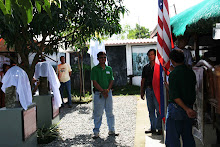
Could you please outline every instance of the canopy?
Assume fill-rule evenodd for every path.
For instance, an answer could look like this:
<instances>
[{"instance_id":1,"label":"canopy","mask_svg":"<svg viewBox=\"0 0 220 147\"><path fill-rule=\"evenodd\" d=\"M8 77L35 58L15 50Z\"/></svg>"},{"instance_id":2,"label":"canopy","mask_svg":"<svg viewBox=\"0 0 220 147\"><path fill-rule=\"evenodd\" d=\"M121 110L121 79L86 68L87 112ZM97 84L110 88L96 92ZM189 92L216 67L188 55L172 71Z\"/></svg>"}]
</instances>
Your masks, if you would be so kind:
<instances>
[{"instance_id":1,"label":"canopy","mask_svg":"<svg viewBox=\"0 0 220 147\"><path fill-rule=\"evenodd\" d=\"M175 36L177 36L184 35L185 31L189 29L190 27L189 32L196 32L198 33L207 32L211 33L213 31L211 30L210 30L216 22L220 22L220 0L205 0L200 3L176 15L170 19L170 25L171 25L173 29L172 31Z\"/></svg>"}]
</instances>

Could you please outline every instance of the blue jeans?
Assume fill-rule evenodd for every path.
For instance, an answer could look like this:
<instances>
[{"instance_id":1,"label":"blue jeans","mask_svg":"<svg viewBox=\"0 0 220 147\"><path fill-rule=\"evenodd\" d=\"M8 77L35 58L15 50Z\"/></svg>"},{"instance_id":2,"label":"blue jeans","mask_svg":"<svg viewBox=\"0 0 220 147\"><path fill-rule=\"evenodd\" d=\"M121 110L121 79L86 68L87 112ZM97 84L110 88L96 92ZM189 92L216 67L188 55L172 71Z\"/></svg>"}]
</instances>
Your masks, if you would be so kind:
<instances>
[{"instance_id":1,"label":"blue jeans","mask_svg":"<svg viewBox=\"0 0 220 147\"><path fill-rule=\"evenodd\" d=\"M165 143L167 147L179 147L181 146L180 141L180 136L182 137L183 147L195 147L195 143L194 138L192 134L192 122L193 120L188 117L186 113L181 107L176 104L170 103L168 106L167 110L166 125L166 139Z\"/></svg>"},{"instance_id":2,"label":"blue jeans","mask_svg":"<svg viewBox=\"0 0 220 147\"><path fill-rule=\"evenodd\" d=\"M115 121L113 113L113 104L112 95L112 91L110 90L107 98L104 98L102 94L101 96L99 92L95 92L94 95L94 113L93 111L94 119L94 127L93 132L95 133L99 133L99 131L102 121L103 110L105 109L106 116L107 118L107 122L109 130L110 131L115 131L114 124L115 126Z\"/></svg>"},{"instance_id":3,"label":"blue jeans","mask_svg":"<svg viewBox=\"0 0 220 147\"><path fill-rule=\"evenodd\" d=\"M151 126L151 130L162 130L162 121L161 116L159 112L159 105L156 98L154 93L153 88L146 88L146 97L147 105L149 113L149 115Z\"/></svg>"},{"instance_id":4,"label":"blue jeans","mask_svg":"<svg viewBox=\"0 0 220 147\"><path fill-rule=\"evenodd\" d=\"M71 95L71 80L70 80L66 82L60 82L61 86L60 84L60 88L59 88L62 100L63 105L64 104L63 97L64 86L66 88L68 96L68 104L71 105L72 104Z\"/></svg>"}]
</instances>

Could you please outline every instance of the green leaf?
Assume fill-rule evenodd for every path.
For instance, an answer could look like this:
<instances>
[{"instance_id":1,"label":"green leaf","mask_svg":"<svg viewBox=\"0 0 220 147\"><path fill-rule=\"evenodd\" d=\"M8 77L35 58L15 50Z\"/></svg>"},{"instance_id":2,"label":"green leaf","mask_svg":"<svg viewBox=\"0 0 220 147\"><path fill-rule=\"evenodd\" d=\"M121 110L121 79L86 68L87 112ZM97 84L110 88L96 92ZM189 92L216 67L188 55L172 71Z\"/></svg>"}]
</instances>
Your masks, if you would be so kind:
<instances>
[{"instance_id":1,"label":"green leaf","mask_svg":"<svg viewBox=\"0 0 220 147\"><path fill-rule=\"evenodd\" d=\"M40 1L35 1L35 5L39 13L40 12L41 14L41 6L39 2Z\"/></svg>"},{"instance_id":2,"label":"green leaf","mask_svg":"<svg viewBox=\"0 0 220 147\"><path fill-rule=\"evenodd\" d=\"M2 11L4 15L8 14L6 7L4 4L3 0L0 0L0 8Z\"/></svg>"},{"instance_id":3,"label":"green leaf","mask_svg":"<svg viewBox=\"0 0 220 147\"><path fill-rule=\"evenodd\" d=\"M6 12L7 10L8 14L11 14L11 0L5 0Z\"/></svg>"},{"instance_id":4,"label":"green leaf","mask_svg":"<svg viewBox=\"0 0 220 147\"><path fill-rule=\"evenodd\" d=\"M44 0L44 5L42 6L43 8L47 13L52 20L51 10L50 9L50 4L48 0Z\"/></svg>"},{"instance_id":5,"label":"green leaf","mask_svg":"<svg viewBox=\"0 0 220 147\"><path fill-rule=\"evenodd\" d=\"M24 10L21 10L22 14L22 18L24 25L26 21L26 24L30 23L32 21L33 17L33 6L31 2L31 0L17 0L17 4L21 7L19 8L23 8L26 13L26 14L22 11ZM28 20L25 20L26 19Z\"/></svg>"}]
</instances>

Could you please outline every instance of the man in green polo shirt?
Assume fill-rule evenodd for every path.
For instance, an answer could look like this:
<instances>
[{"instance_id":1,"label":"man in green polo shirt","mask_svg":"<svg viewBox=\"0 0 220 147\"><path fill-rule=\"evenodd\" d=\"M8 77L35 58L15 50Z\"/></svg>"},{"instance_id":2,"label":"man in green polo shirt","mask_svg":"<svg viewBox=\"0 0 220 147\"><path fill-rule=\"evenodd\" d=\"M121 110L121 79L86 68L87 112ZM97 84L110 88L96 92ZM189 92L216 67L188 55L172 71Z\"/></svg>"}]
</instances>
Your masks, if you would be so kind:
<instances>
[{"instance_id":1,"label":"man in green polo shirt","mask_svg":"<svg viewBox=\"0 0 220 147\"><path fill-rule=\"evenodd\" d=\"M115 121L113 113L113 108L112 93L111 89L113 84L114 79L112 69L110 66L106 66L105 61L106 63L106 53L104 52L99 52L97 55L99 63L98 65L93 67L92 70L91 75L91 79L93 83L94 89L94 109L93 113L94 119L94 130L93 128L94 135L93 137L94 139L99 137L99 131L102 121L103 110L105 109L109 131L109 135L113 136L117 136L119 135L115 133L115 127L114 129Z\"/></svg>"},{"instance_id":2,"label":"man in green polo shirt","mask_svg":"<svg viewBox=\"0 0 220 147\"><path fill-rule=\"evenodd\" d=\"M170 59L175 68L174 69L170 74L169 77L169 103L167 112L166 125L166 139L165 143L167 147L179 147L181 146L180 141L180 135L182 139L183 146L188 147L195 147L195 142L192 133L192 125L193 119L191 119L196 117L196 112L192 109L194 103L196 99L195 84L196 86L196 78L195 74L192 69L188 68L184 63L184 54L182 50L178 49L175 49L171 51L170 55Z\"/></svg>"}]
</instances>

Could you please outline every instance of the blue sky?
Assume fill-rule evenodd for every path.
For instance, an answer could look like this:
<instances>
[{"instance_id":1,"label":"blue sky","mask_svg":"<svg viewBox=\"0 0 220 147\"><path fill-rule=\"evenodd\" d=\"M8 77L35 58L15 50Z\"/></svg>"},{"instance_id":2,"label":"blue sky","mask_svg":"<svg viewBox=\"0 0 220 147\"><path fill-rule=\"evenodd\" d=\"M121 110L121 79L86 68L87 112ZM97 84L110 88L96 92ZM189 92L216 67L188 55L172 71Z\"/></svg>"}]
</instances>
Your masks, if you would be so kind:
<instances>
[{"instance_id":1,"label":"blue sky","mask_svg":"<svg viewBox=\"0 0 220 147\"><path fill-rule=\"evenodd\" d=\"M121 20L122 27L123 26L127 24L134 28L136 23L140 24L140 25L150 29L151 32L157 24L157 20L158 8L157 6L158 0L124 0L124 4L129 11L130 11L129 14L124 16ZM169 5L170 17L174 16L175 14L174 8L173 4L175 4L177 14L185 10L190 7L199 3L204 0L168 0Z\"/></svg>"}]
</instances>

